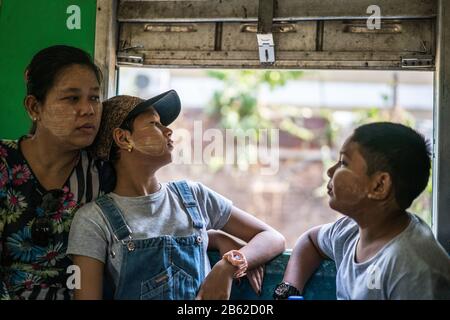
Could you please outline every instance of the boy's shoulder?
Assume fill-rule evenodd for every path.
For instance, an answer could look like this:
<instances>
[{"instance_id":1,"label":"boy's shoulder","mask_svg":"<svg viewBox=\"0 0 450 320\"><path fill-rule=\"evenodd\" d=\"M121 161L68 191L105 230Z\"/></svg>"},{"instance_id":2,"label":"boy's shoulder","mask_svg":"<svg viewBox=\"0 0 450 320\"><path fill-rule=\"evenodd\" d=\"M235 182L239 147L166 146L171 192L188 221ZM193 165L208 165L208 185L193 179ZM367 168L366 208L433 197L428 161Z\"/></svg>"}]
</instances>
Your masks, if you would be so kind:
<instances>
[{"instance_id":1,"label":"boy's shoulder","mask_svg":"<svg viewBox=\"0 0 450 320\"><path fill-rule=\"evenodd\" d=\"M206 193L207 187L200 182L193 181L189 180L175 180L167 183L167 187L168 186L174 191L178 193L177 190L176 185L180 185L185 183L188 187L189 189L188 191L195 195L194 196L198 197L199 195L202 196Z\"/></svg>"},{"instance_id":2,"label":"boy's shoulder","mask_svg":"<svg viewBox=\"0 0 450 320\"><path fill-rule=\"evenodd\" d=\"M343 216L334 222L323 225L321 227L318 234L318 242L320 247L324 253L338 264L342 261L347 254L351 253L351 249L358 236L359 230L357 223L352 219L346 216Z\"/></svg>"},{"instance_id":3,"label":"boy's shoulder","mask_svg":"<svg viewBox=\"0 0 450 320\"><path fill-rule=\"evenodd\" d=\"M80 207L76 212L73 219L71 229L75 227L78 231L81 228L90 228L94 226L101 229L105 234L109 234L109 223L105 215L100 207L96 202L96 200L85 204ZM101 195L98 199L104 197L108 195Z\"/></svg>"},{"instance_id":4,"label":"boy's shoulder","mask_svg":"<svg viewBox=\"0 0 450 320\"><path fill-rule=\"evenodd\" d=\"M357 223L351 218L347 216L344 216L333 222L322 226L321 231L322 233L326 233L328 237L336 241L345 241L358 235L359 229Z\"/></svg>"},{"instance_id":5,"label":"boy's shoulder","mask_svg":"<svg viewBox=\"0 0 450 320\"><path fill-rule=\"evenodd\" d=\"M180 179L178 180L174 180L167 182L167 185L172 185L174 186L175 184L180 185L186 183L190 189L196 189L203 185L202 184L202 183L186 179Z\"/></svg>"},{"instance_id":6,"label":"boy's shoulder","mask_svg":"<svg viewBox=\"0 0 450 320\"><path fill-rule=\"evenodd\" d=\"M391 241L391 245L389 247L396 250L401 250L407 252L413 252L420 253L424 247L439 248L440 246L436 240L430 227L421 218L414 214L409 213L410 221L407 227L398 235Z\"/></svg>"},{"instance_id":7,"label":"boy's shoulder","mask_svg":"<svg viewBox=\"0 0 450 320\"><path fill-rule=\"evenodd\" d=\"M438 272L444 271L450 273L450 256L439 243L434 236L430 227L419 217L414 214L410 214L411 219L410 223L406 229L389 243L385 252L390 261L400 267L405 266L426 272L434 270Z\"/></svg>"},{"instance_id":8,"label":"boy's shoulder","mask_svg":"<svg viewBox=\"0 0 450 320\"><path fill-rule=\"evenodd\" d=\"M97 203L96 204L96 200L93 201L88 203L83 204L77 211L75 215L75 218L92 218L97 217L101 215L101 210ZM106 197L105 196L107 195L103 195L98 198Z\"/></svg>"}]
</instances>

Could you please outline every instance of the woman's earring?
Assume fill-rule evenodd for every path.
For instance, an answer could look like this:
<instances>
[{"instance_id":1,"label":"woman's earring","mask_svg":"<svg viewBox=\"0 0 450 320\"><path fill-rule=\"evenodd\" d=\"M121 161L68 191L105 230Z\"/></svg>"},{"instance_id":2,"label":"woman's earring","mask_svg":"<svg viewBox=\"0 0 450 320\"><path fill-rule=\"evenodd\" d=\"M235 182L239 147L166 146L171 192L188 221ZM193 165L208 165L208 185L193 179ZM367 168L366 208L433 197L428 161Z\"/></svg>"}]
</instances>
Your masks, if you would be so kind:
<instances>
[{"instance_id":1,"label":"woman's earring","mask_svg":"<svg viewBox=\"0 0 450 320\"><path fill-rule=\"evenodd\" d=\"M131 153L133 148L131 144L129 144L128 147L128 152L130 152Z\"/></svg>"}]
</instances>

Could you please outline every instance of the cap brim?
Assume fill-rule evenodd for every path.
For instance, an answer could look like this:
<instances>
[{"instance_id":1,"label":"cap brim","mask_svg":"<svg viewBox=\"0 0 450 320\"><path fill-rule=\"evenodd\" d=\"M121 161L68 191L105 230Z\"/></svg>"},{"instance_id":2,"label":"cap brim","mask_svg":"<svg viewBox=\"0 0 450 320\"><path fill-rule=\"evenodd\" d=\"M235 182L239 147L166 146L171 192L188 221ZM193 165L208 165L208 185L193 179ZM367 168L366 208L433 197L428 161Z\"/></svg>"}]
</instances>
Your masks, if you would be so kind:
<instances>
[{"instance_id":1,"label":"cap brim","mask_svg":"<svg viewBox=\"0 0 450 320\"><path fill-rule=\"evenodd\" d=\"M180 113L181 109L181 103L178 95L175 90L170 90L159 95L145 101L139 104L128 114L127 119L130 118L135 117L141 113L152 107L157 111L160 117L160 121L164 126L168 126L177 118Z\"/></svg>"}]
</instances>

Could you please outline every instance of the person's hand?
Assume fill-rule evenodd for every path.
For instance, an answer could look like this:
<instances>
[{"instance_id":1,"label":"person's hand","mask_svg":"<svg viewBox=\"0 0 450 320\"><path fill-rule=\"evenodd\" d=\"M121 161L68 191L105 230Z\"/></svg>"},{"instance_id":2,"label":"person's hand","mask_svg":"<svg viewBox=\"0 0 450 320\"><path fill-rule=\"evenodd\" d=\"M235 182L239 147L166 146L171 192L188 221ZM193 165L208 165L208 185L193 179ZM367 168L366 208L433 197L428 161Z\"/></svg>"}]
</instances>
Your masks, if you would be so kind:
<instances>
[{"instance_id":1,"label":"person's hand","mask_svg":"<svg viewBox=\"0 0 450 320\"><path fill-rule=\"evenodd\" d=\"M222 232L214 231L210 230L208 233L210 240L209 245L213 244L212 249L218 250L221 257L226 253L232 250L238 250L242 248L245 244L242 240L232 237ZM247 270L247 275L246 275L250 285L256 294L259 295L261 294L262 286L264 275L264 266L259 266L251 270Z\"/></svg>"},{"instance_id":2,"label":"person's hand","mask_svg":"<svg viewBox=\"0 0 450 320\"><path fill-rule=\"evenodd\" d=\"M197 295L196 300L228 300L230 297L234 272L238 269L223 259L218 262L214 266L203 282L199 291Z\"/></svg>"},{"instance_id":3,"label":"person's hand","mask_svg":"<svg viewBox=\"0 0 450 320\"><path fill-rule=\"evenodd\" d=\"M258 296L261 294L262 286L264 275L264 265L261 265L253 269L247 271L247 277L250 284L253 289Z\"/></svg>"}]
</instances>

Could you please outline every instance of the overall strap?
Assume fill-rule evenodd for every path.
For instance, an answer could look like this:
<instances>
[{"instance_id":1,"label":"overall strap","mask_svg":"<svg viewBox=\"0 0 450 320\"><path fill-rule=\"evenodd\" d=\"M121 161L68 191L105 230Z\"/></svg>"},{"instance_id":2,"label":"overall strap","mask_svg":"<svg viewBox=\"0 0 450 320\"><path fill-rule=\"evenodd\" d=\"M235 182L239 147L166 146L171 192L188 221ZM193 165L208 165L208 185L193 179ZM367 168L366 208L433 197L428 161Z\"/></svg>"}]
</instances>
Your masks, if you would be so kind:
<instances>
[{"instance_id":1,"label":"overall strap","mask_svg":"<svg viewBox=\"0 0 450 320\"><path fill-rule=\"evenodd\" d=\"M176 189L183 202L183 203L191 218L192 219L194 228L202 229L204 224L200 214L197 202L194 197L191 189L188 184L184 179L180 181L172 182L171 183Z\"/></svg>"},{"instance_id":2,"label":"overall strap","mask_svg":"<svg viewBox=\"0 0 450 320\"><path fill-rule=\"evenodd\" d=\"M118 206L115 204L113 199L107 195L103 195L95 201L102 211L104 216L105 216L111 226L111 227L116 238L120 241L130 237L129 236L133 233L132 232L128 225L127 225L122 213Z\"/></svg>"}]
</instances>

